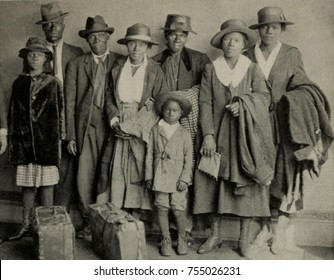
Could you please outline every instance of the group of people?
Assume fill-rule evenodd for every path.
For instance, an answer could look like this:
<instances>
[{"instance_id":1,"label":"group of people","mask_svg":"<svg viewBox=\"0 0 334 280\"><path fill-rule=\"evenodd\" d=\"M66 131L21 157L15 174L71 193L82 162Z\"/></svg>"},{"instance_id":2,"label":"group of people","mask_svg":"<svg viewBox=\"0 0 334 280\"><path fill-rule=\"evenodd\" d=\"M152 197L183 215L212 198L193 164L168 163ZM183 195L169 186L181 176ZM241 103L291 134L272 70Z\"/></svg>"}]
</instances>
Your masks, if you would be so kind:
<instances>
[{"instance_id":1,"label":"group of people","mask_svg":"<svg viewBox=\"0 0 334 280\"><path fill-rule=\"evenodd\" d=\"M127 48L127 57L108 50L108 41L114 31L100 15L87 18L85 29L79 31L79 36L85 39L91 51L85 54L81 49L65 43L62 38L66 13L62 12L57 2L41 4L42 20L37 22L43 29L46 38L32 37L18 53L23 60L23 71L13 84L7 124L1 115L0 129L1 153L6 149L8 128L10 162L17 167L16 182L22 189L23 225L9 240L19 239L30 234L32 214L36 193L40 193L40 203L45 206L64 205L70 210L74 186L76 187L84 226L77 233L77 238L89 238L91 231L89 223L89 204L111 202L116 206L126 210L138 219L147 211L156 216L162 235L160 254L170 256L173 250L170 234L169 215L172 211L178 235L176 252L181 255L187 254L194 215L205 214L211 220L211 236L197 249L200 254L209 252L223 244L224 213L240 216L240 234L238 246L241 255L250 259L253 249L270 243L271 252L275 254L294 249L292 215L302 208L303 182L303 170L309 170L318 175L320 167L325 161L333 136L330 124L330 109L326 98L319 87L307 78L299 50L279 41L280 34L293 22L287 21L280 7L265 7L258 12L258 23L248 27L241 19L231 19L224 22L211 40L211 45L223 51L213 62L206 54L185 47L189 33L194 33L189 15L168 14L163 30L167 49L153 57L148 57L149 50L160 43L153 41L148 25L137 23L127 28L125 36L116 42ZM255 216L261 220L262 227L255 240L251 240L250 225ZM208 164L207 169L218 167L216 178L199 169L202 158ZM271 221L271 209L278 210L277 226L273 227Z\"/></svg>"}]
</instances>

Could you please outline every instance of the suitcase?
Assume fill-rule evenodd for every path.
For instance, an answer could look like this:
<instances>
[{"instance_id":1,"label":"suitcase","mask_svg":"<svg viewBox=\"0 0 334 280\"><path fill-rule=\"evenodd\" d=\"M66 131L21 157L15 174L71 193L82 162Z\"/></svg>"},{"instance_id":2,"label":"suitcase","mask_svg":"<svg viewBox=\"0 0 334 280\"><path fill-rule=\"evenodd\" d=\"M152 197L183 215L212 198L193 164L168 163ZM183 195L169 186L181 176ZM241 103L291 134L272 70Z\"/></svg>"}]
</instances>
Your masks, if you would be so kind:
<instances>
[{"instance_id":1,"label":"suitcase","mask_svg":"<svg viewBox=\"0 0 334 280\"><path fill-rule=\"evenodd\" d=\"M146 256L146 246L145 231L143 222L135 219L129 214L110 203L103 204L97 204L89 205L90 219L92 230L92 240L94 249L103 259L118 260L129 260L144 259Z\"/></svg>"},{"instance_id":2,"label":"suitcase","mask_svg":"<svg viewBox=\"0 0 334 280\"><path fill-rule=\"evenodd\" d=\"M47 207L41 206L35 208L35 212L33 226L33 232L35 252L37 256L40 260L74 260L75 235L75 231L70 218L64 206L57 206Z\"/></svg>"}]
</instances>

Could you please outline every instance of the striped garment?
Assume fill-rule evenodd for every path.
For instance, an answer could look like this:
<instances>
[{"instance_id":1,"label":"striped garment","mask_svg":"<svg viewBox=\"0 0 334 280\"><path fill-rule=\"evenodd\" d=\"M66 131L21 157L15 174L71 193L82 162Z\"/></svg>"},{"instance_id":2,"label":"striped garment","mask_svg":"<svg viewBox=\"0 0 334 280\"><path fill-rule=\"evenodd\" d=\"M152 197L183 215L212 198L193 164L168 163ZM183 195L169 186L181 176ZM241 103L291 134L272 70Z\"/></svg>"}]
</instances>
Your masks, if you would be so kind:
<instances>
[{"instance_id":1,"label":"striped garment","mask_svg":"<svg viewBox=\"0 0 334 280\"><path fill-rule=\"evenodd\" d=\"M194 147L194 143L196 135L198 130L199 108L198 103L200 87L198 84L190 89L186 89L181 91L191 103L192 105L192 110L189 115L185 118L182 118L180 121L181 125L190 133L193 145ZM194 148L192 152L193 154L193 162L192 169L194 172L195 161L194 150Z\"/></svg>"},{"instance_id":2,"label":"striped garment","mask_svg":"<svg viewBox=\"0 0 334 280\"><path fill-rule=\"evenodd\" d=\"M44 166L32 163L26 165L18 165L16 173L16 182L17 186L32 187L49 186L57 184L59 181L59 172L57 166Z\"/></svg>"}]
</instances>

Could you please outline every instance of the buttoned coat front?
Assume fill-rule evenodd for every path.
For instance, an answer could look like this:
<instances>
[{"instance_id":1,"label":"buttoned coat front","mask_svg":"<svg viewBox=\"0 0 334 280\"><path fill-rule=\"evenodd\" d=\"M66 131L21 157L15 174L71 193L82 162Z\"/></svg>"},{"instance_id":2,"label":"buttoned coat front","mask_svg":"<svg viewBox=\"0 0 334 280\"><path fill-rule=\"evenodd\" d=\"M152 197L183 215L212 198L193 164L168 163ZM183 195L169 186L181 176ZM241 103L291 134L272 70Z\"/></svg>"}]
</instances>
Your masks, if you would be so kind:
<instances>
[{"instance_id":1,"label":"buttoned coat front","mask_svg":"<svg viewBox=\"0 0 334 280\"><path fill-rule=\"evenodd\" d=\"M180 180L189 184L191 182L192 166L192 144L191 137L188 131L180 125L175 132L171 136L169 140L161 127L157 124L152 128L146 156L146 166L145 179L148 180L153 179L153 190L161 192L170 193L176 192L177 182Z\"/></svg>"},{"instance_id":2,"label":"buttoned coat front","mask_svg":"<svg viewBox=\"0 0 334 280\"><path fill-rule=\"evenodd\" d=\"M78 152L80 154L90 121L92 112L93 98L94 88L93 57L91 53L87 53L69 62L66 74L65 85L66 116L66 124L67 140L76 140ZM105 62L107 69L107 73L109 73L114 66L117 60L117 58L121 56L110 51ZM109 80L110 74L107 74ZM106 84L108 84L107 80Z\"/></svg>"},{"instance_id":3,"label":"buttoned coat front","mask_svg":"<svg viewBox=\"0 0 334 280\"><path fill-rule=\"evenodd\" d=\"M273 132L274 143L277 144L279 143L279 134L278 123L276 113L277 104L281 98L286 92L289 82L294 78L300 80L305 80L306 75L303 64L302 56L299 50L295 47L283 43L279 51L276 59L269 74L267 81L267 84L270 89L271 97L271 105L269 106L270 112L270 116ZM253 62L258 63L255 55L255 47L253 47L248 50L246 54Z\"/></svg>"}]
</instances>

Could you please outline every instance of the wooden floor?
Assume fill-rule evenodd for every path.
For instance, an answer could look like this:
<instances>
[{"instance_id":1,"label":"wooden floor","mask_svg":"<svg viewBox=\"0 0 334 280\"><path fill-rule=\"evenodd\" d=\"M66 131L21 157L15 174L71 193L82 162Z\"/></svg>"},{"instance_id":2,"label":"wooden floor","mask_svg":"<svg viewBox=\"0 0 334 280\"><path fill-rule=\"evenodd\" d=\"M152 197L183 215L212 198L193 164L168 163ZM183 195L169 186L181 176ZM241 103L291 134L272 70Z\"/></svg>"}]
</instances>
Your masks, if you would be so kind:
<instances>
[{"instance_id":1,"label":"wooden floor","mask_svg":"<svg viewBox=\"0 0 334 280\"><path fill-rule=\"evenodd\" d=\"M180 256L176 254L167 258L160 255L158 250L159 238L158 234L149 234L147 237L147 259L154 260L166 260L170 259L177 260L239 260L243 259L238 253L236 249L236 242L230 241L226 241L221 248L215 250L207 254L201 255L196 253L197 250L204 238L197 238L195 244L191 245L188 255ZM252 254L252 259L265 260L334 260L334 253L333 248L325 247L307 247L303 246L299 252L282 255L275 255L271 254L268 247L261 248ZM34 252L34 246L32 238L27 237L21 240L0 244L0 260L29 260L36 259ZM98 260L101 258L93 251L91 241L76 239L75 250L75 259L80 260ZM14 231L19 226L16 224L0 223L0 238L6 236Z\"/></svg>"}]
</instances>

